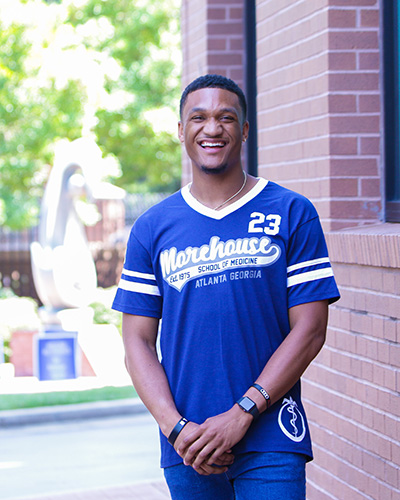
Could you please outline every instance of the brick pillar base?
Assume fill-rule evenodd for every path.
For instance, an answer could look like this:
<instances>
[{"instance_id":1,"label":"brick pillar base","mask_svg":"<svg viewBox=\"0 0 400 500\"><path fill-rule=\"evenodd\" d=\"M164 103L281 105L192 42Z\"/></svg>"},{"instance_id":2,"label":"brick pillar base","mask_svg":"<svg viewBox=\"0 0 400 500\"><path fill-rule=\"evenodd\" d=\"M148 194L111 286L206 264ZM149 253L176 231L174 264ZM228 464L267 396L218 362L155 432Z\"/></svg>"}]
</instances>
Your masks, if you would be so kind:
<instances>
[{"instance_id":1,"label":"brick pillar base","mask_svg":"<svg viewBox=\"0 0 400 500\"><path fill-rule=\"evenodd\" d=\"M33 376L33 337L39 332L35 331L27 331L22 330L18 331L14 331L10 341L10 347L11 351L10 362L14 365L15 371L15 376Z\"/></svg>"}]
</instances>

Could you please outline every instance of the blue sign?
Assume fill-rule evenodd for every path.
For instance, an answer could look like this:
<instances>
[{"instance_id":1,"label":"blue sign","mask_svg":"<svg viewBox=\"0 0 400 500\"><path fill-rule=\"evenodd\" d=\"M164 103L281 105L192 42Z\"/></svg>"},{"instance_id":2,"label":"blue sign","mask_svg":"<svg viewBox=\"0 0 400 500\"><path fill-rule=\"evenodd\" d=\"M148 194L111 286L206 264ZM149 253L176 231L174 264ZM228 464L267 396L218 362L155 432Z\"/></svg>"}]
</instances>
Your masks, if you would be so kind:
<instances>
[{"instance_id":1,"label":"blue sign","mask_svg":"<svg viewBox=\"0 0 400 500\"><path fill-rule=\"evenodd\" d=\"M45 332L36 336L35 341L35 374L39 380L60 380L77 378L78 372L77 353L78 349L76 332L56 332L58 333Z\"/></svg>"},{"instance_id":2,"label":"blue sign","mask_svg":"<svg viewBox=\"0 0 400 500\"><path fill-rule=\"evenodd\" d=\"M0 364L5 362L4 345L4 340L2 336L0 334Z\"/></svg>"}]
</instances>

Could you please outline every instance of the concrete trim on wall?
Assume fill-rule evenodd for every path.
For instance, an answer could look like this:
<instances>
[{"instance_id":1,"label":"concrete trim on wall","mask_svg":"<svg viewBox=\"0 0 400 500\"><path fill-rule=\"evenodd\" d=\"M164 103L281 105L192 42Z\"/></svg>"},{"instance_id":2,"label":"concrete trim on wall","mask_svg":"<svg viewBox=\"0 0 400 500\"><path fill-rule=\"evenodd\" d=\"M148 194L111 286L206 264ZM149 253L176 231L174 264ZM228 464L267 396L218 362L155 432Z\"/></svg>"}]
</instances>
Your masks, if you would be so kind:
<instances>
[{"instance_id":1,"label":"concrete trim on wall","mask_svg":"<svg viewBox=\"0 0 400 500\"><path fill-rule=\"evenodd\" d=\"M344 264L355 264L375 267L396 268L400 268L400 224L394 224L387 223L375 225L366 226L333 232L325 233L331 261Z\"/></svg>"}]
</instances>

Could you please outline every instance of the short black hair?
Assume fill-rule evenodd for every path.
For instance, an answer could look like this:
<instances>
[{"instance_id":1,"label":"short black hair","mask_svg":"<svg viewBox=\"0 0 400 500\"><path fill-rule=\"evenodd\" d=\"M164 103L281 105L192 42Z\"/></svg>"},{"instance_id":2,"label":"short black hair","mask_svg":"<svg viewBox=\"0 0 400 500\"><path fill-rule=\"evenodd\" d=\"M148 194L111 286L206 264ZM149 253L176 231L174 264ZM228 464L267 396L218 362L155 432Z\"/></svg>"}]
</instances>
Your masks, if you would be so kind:
<instances>
[{"instance_id":1,"label":"short black hair","mask_svg":"<svg viewBox=\"0 0 400 500\"><path fill-rule=\"evenodd\" d=\"M182 117L182 112L188 96L192 92L205 88L220 88L234 93L238 96L239 102L243 115L243 120L246 121L247 111L247 105L245 96L241 88L232 80L221 75L213 74L207 74L197 78L188 85L184 90L181 96L180 103L180 117Z\"/></svg>"}]
</instances>

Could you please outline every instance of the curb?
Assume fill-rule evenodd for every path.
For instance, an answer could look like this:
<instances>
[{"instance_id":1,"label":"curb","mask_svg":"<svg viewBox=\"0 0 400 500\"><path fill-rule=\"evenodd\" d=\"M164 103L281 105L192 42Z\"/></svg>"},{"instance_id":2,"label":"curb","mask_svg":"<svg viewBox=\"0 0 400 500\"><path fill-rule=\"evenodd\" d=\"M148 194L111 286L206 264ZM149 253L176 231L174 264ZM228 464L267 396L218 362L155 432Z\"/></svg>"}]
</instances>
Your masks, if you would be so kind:
<instances>
[{"instance_id":1,"label":"curb","mask_svg":"<svg viewBox=\"0 0 400 500\"><path fill-rule=\"evenodd\" d=\"M126 399L74 404L11 410L0 411L0 428L37 424L46 423L52 423L64 421L101 418L106 417L143 414L149 412L139 398L134 399Z\"/></svg>"}]
</instances>

